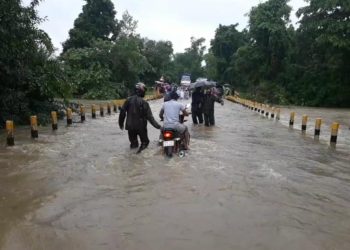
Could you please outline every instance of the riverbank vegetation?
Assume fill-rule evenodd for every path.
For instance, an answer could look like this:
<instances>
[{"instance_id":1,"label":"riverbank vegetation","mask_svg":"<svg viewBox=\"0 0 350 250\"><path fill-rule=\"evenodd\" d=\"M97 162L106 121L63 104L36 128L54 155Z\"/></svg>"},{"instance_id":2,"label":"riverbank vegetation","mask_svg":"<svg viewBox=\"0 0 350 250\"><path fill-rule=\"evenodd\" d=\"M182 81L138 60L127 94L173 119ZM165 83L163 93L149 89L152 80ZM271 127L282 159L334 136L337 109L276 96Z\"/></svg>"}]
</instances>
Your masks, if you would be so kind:
<instances>
[{"instance_id":1,"label":"riverbank vegetation","mask_svg":"<svg viewBox=\"0 0 350 250\"><path fill-rule=\"evenodd\" d=\"M350 6L349 1L331 0L309 0L307 6L298 10L297 15L299 19L298 27L294 27L290 21L291 8L288 4L288 0L269 0L252 8L249 14L249 27L241 31L237 31L237 24L225 26L220 25L216 30L215 37L211 42L210 52L207 56L207 72L211 74L211 77L220 81L229 83L248 97L263 102L312 106L350 107Z\"/></svg>"},{"instance_id":2,"label":"riverbank vegetation","mask_svg":"<svg viewBox=\"0 0 350 250\"><path fill-rule=\"evenodd\" d=\"M69 33L69 37L63 44L63 49L61 55L56 55L50 37L37 26L44 20L39 17L36 9L41 1L33 0L29 6L23 6L20 0L0 2L0 127L8 119L13 119L17 123L28 123L29 114L47 115L54 107L54 98L62 98L115 99L127 96L135 83L141 80L151 86L162 74L168 82L178 82L183 72L190 72L193 79L204 76L222 83L230 84L234 89L261 102L270 102L282 104L341 107L350 105L350 38L349 30L350 6L348 1L332 0L310 0L307 6L298 10L299 24L295 28L290 21L291 10L287 0L270 0L253 7L249 14L249 26L240 32L237 28L239 24L219 25L207 53L203 38L191 38L189 47L182 53L174 53L172 41L158 41L143 37L136 32L137 22L128 12L124 13L119 21L116 17L116 10L111 0L87 0Z\"/></svg>"}]
</instances>

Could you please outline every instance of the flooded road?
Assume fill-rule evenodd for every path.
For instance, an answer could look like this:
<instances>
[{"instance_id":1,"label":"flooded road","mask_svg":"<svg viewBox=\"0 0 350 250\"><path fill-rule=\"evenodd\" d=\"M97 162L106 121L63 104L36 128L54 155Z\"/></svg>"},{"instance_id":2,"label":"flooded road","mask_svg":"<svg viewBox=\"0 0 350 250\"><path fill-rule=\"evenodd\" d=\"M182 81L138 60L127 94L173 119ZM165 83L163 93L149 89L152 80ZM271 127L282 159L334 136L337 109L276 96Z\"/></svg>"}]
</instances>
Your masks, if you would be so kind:
<instances>
[{"instance_id":1,"label":"flooded road","mask_svg":"<svg viewBox=\"0 0 350 250\"><path fill-rule=\"evenodd\" d=\"M191 135L191 149L185 158L174 157L170 159L165 158L157 145L158 131L149 125L149 135L151 142L148 149L136 156L135 150L130 150L126 132L118 128L116 114L92 121L89 115L85 124L75 123L67 129L62 122L55 134L48 128L40 128L38 141L30 141L28 128L17 129L15 137L16 146L10 149L0 145L0 249L79 249L174 250L183 249L200 250L265 249L269 250L290 249L350 249L350 134L346 126L341 126L337 149L329 148L329 129L326 125L333 120L334 112L324 114L325 123L322 129L320 143L313 140L313 119L309 125L309 129L306 136L301 135L297 118L294 130L288 129L289 109L283 110L281 122L273 121L226 100L224 107L217 105L215 110L217 126L209 128L202 126L193 126L191 121L187 122ZM312 117L324 112L317 109L292 109L299 114L307 113ZM158 117L161 101L155 101L150 103L154 115ZM344 122L349 111L339 111L336 116ZM6 142L2 134L0 140Z\"/></svg>"}]
</instances>

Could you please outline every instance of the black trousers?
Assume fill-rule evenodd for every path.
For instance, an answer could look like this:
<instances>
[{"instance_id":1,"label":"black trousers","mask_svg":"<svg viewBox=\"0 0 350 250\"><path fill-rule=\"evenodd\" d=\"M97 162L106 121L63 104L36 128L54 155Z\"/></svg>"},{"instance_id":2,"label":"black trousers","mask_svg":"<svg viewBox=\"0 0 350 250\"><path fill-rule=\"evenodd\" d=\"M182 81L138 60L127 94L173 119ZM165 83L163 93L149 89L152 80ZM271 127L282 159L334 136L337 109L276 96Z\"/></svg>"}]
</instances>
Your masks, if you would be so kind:
<instances>
[{"instance_id":1,"label":"black trousers","mask_svg":"<svg viewBox=\"0 0 350 250\"><path fill-rule=\"evenodd\" d=\"M192 119L194 124L198 124L198 122L201 124L203 123L203 113L200 111L192 111ZM197 119L198 117L198 120Z\"/></svg>"},{"instance_id":2,"label":"black trousers","mask_svg":"<svg viewBox=\"0 0 350 250\"><path fill-rule=\"evenodd\" d=\"M205 113L204 116L205 126L211 126L215 125L215 123L214 112L208 112L210 113Z\"/></svg>"},{"instance_id":3,"label":"black trousers","mask_svg":"<svg viewBox=\"0 0 350 250\"><path fill-rule=\"evenodd\" d=\"M128 130L128 134L130 143L130 147L132 148L136 148L140 145L139 144L137 136L139 136L140 137L141 145L147 147L149 143L150 142L148 137L147 128L141 128L143 129L132 130Z\"/></svg>"}]
</instances>

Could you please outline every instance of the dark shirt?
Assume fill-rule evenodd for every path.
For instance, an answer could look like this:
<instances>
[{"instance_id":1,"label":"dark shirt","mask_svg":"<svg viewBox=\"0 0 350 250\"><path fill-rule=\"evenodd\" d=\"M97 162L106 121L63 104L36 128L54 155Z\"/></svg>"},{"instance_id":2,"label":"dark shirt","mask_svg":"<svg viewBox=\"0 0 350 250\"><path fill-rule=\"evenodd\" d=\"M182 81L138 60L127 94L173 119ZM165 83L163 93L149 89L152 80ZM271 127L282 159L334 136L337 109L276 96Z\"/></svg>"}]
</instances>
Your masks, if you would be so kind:
<instances>
[{"instance_id":1,"label":"dark shirt","mask_svg":"<svg viewBox=\"0 0 350 250\"><path fill-rule=\"evenodd\" d=\"M209 114L213 112L214 112L214 103L217 102L221 103L223 101L220 98L215 96L211 94L205 94L204 96L203 109L203 113L205 114Z\"/></svg>"},{"instance_id":2,"label":"dark shirt","mask_svg":"<svg viewBox=\"0 0 350 250\"><path fill-rule=\"evenodd\" d=\"M201 112L203 106L204 94L198 91L194 91L196 92L193 92L192 96L191 111L193 112L197 112L197 111Z\"/></svg>"},{"instance_id":3,"label":"dark shirt","mask_svg":"<svg viewBox=\"0 0 350 250\"><path fill-rule=\"evenodd\" d=\"M166 92L164 96L164 102L170 101L171 99L171 92L169 91L170 92Z\"/></svg>"},{"instance_id":4,"label":"dark shirt","mask_svg":"<svg viewBox=\"0 0 350 250\"><path fill-rule=\"evenodd\" d=\"M125 130L138 130L147 127L147 119L155 128L160 129L161 127L155 120L152 114L149 104L144 100L136 95L133 95L127 99L121 109L119 117L119 126L123 128L125 118L126 116L126 123Z\"/></svg>"}]
</instances>

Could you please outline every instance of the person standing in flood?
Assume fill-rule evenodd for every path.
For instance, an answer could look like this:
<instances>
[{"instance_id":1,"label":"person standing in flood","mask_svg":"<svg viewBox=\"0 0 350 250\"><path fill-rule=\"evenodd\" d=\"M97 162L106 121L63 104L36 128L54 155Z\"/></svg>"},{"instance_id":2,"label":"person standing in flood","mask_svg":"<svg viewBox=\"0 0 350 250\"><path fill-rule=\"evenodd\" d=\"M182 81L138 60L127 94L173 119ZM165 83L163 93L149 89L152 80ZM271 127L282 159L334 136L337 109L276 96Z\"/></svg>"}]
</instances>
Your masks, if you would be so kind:
<instances>
[{"instance_id":1,"label":"person standing in flood","mask_svg":"<svg viewBox=\"0 0 350 250\"><path fill-rule=\"evenodd\" d=\"M192 94L192 99L191 108L193 124L203 124L203 104L204 96L201 90L201 87L197 87L193 93Z\"/></svg>"},{"instance_id":2,"label":"person standing in flood","mask_svg":"<svg viewBox=\"0 0 350 250\"><path fill-rule=\"evenodd\" d=\"M161 127L155 120L152 114L149 104L143 98L145 95L146 90L146 86L142 83L137 83L135 87L134 94L127 99L121 109L119 117L119 125L120 129L124 130L124 122L126 117L126 124L125 129L128 130L128 135L130 143L130 148L135 148L139 147L138 136L140 137L141 145L137 153L139 153L147 147L149 143L149 140L147 130L147 121L149 121L155 128L160 129Z\"/></svg>"},{"instance_id":3,"label":"person standing in flood","mask_svg":"<svg viewBox=\"0 0 350 250\"><path fill-rule=\"evenodd\" d=\"M213 126L215 125L214 110L214 106L215 102L221 103L222 106L224 103L222 99L217 96L215 92L215 88L211 88L213 89L206 89L205 92L203 100L203 108L204 120L205 126Z\"/></svg>"}]
</instances>

